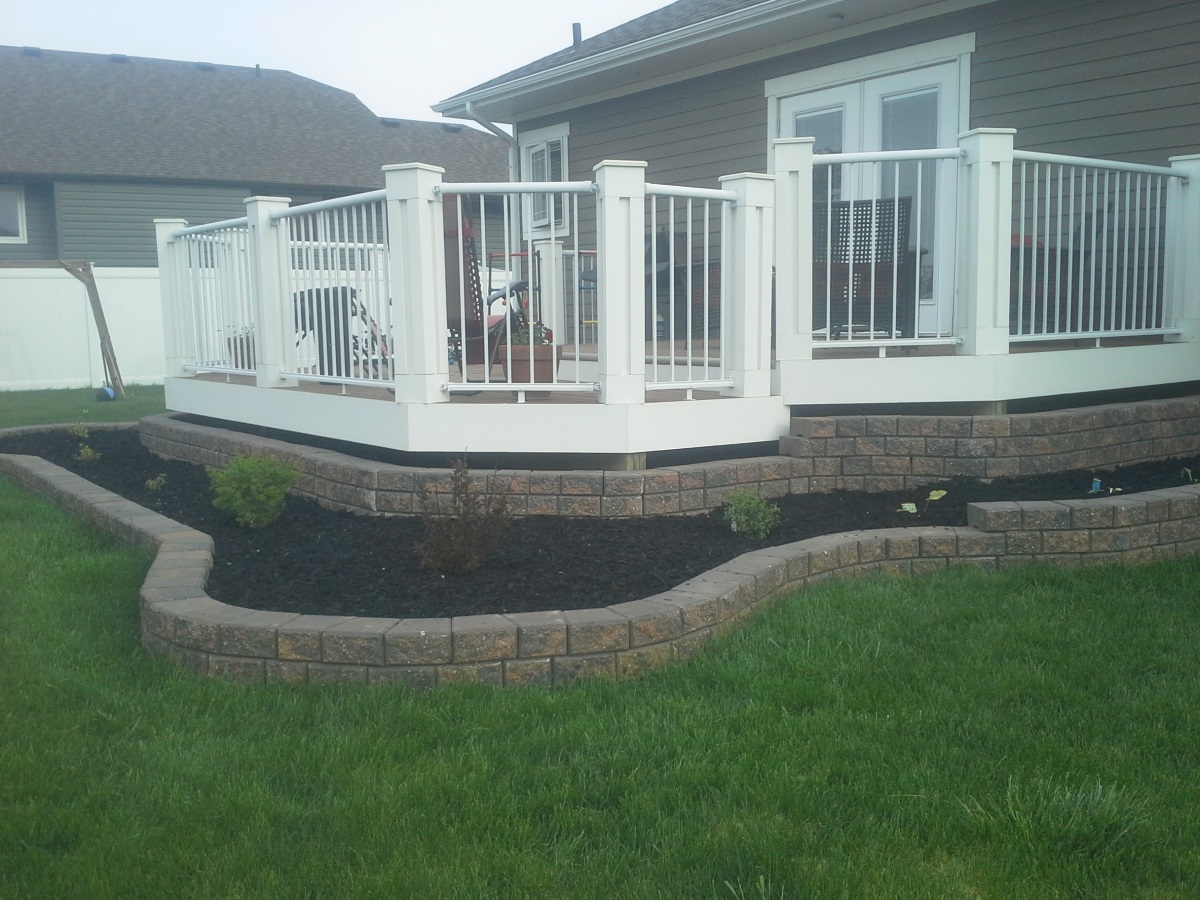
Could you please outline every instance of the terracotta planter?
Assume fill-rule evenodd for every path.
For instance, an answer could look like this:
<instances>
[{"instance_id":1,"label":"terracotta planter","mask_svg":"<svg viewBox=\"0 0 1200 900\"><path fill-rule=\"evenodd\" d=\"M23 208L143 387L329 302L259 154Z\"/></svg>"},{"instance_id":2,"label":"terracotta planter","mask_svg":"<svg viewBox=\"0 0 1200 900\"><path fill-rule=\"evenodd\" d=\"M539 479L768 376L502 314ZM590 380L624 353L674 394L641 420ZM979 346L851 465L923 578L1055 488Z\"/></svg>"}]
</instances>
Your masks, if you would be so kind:
<instances>
[{"instance_id":1,"label":"terracotta planter","mask_svg":"<svg viewBox=\"0 0 1200 900\"><path fill-rule=\"evenodd\" d=\"M561 359L562 349L561 345L517 345L501 345L498 349L497 356L505 374L505 380L515 384L529 383L544 384L553 382L558 361ZM548 397L549 392L527 391L527 397Z\"/></svg>"}]
</instances>

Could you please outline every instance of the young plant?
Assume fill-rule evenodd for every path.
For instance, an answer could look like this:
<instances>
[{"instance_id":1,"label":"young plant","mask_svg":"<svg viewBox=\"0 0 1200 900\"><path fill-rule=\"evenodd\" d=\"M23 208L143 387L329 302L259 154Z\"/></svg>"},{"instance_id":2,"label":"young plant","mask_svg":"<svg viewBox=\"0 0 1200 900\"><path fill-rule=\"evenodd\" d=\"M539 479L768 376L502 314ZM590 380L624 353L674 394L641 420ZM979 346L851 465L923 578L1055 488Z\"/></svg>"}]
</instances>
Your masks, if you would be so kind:
<instances>
[{"instance_id":1,"label":"young plant","mask_svg":"<svg viewBox=\"0 0 1200 900\"><path fill-rule=\"evenodd\" d=\"M506 532L511 520L508 510L508 493L499 489L494 477L485 478L482 488L471 475L465 460L455 461L452 470L449 509L439 516L435 498L422 491L423 521L426 531L426 539L415 546L423 565L444 575L464 573L475 569L492 553Z\"/></svg>"},{"instance_id":2,"label":"young plant","mask_svg":"<svg viewBox=\"0 0 1200 900\"><path fill-rule=\"evenodd\" d=\"M95 461L101 458L101 453L95 450L85 443L81 443L76 454L76 459L83 461Z\"/></svg>"},{"instance_id":3,"label":"young plant","mask_svg":"<svg viewBox=\"0 0 1200 900\"><path fill-rule=\"evenodd\" d=\"M288 489L299 479L300 473L290 465L264 456L248 455L235 458L225 469L209 469L209 479L215 493L214 507L233 514L237 522L245 527L262 528L277 520L282 510Z\"/></svg>"},{"instance_id":4,"label":"young plant","mask_svg":"<svg viewBox=\"0 0 1200 900\"><path fill-rule=\"evenodd\" d=\"M155 491L161 490L167 484L167 477L165 473L161 473L146 480L144 485L148 490Z\"/></svg>"},{"instance_id":5,"label":"young plant","mask_svg":"<svg viewBox=\"0 0 1200 900\"><path fill-rule=\"evenodd\" d=\"M941 499L948 494L946 490L934 490L929 493L923 506L919 512L916 503L909 502L903 503L897 511L916 515L918 513L922 514L927 511L930 503Z\"/></svg>"},{"instance_id":6,"label":"young plant","mask_svg":"<svg viewBox=\"0 0 1200 900\"><path fill-rule=\"evenodd\" d=\"M745 535L755 540L763 540L778 526L781 515L780 509L751 490L740 490L732 493L724 511L724 518L734 532Z\"/></svg>"}]
</instances>

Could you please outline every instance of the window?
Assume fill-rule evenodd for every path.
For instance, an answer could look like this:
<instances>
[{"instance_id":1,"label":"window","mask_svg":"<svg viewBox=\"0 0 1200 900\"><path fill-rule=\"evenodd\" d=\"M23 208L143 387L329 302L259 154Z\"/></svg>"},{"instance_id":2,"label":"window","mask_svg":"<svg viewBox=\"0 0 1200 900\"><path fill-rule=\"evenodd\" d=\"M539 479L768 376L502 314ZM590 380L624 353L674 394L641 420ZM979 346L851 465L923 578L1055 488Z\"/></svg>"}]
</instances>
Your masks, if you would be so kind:
<instances>
[{"instance_id":1,"label":"window","mask_svg":"<svg viewBox=\"0 0 1200 900\"><path fill-rule=\"evenodd\" d=\"M568 173L567 152L568 125L564 124L544 128L521 134L520 141L522 165L522 180L538 182L565 181ZM535 229L549 229L552 225L557 234L566 228L564 213L566 206L564 194L534 194L531 226Z\"/></svg>"},{"instance_id":2,"label":"window","mask_svg":"<svg viewBox=\"0 0 1200 900\"><path fill-rule=\"evenodd\" d=\"M0 243L27 243L27 237L25 217L24 196L22 188L18 186L12 186L0 185Z\"/></svg>"}]
</instances>

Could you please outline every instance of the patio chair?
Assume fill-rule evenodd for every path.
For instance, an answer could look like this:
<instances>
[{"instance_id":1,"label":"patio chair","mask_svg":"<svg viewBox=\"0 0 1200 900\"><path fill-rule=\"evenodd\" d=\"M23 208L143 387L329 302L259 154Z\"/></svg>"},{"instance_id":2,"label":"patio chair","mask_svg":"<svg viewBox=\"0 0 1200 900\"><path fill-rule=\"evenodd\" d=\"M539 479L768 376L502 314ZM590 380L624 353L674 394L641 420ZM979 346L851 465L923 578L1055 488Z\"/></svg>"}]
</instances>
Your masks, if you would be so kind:
<instances>
[{"instance_id":1,"label":"patio chair","mask_svg":"<svg viewBox=\"0 0 1200 900\"><path fill-rule=\"evenodd\" d=\"M513 318L512 327L518 327L524 313L523 295L527 287L526 282L516 282L484 295L480 278L479 258L475 240L476 233L465 209L460 216L457 199L453 194L443 197L446 285L447 323L451 359L458 364L461 374L466 378L466 366L487 363L489 372L496 361L498 349L506 334L506 318Z\"/></svg>"},{"instance_id":2,"label":"patio chair","mask_svg":"<svg viewBox=\"0 0 1200 900\"><path fill-rule=\"evenodd\" d=\"M357 300L355 288L340 286L302 290L293 295L294 326L297 345L307 337L312 336L317 348L318 374L326 376L349 377L371 366L378 375L379 367L389 363L389 350L387 340L365 306Z\"/></svg>"},{"instance_id":3,"label":"patio chair","mask_svg":"<svg viewBox=\"0 0 1200 900\"><path fill-rule=\"evenodd\" d=\"M912 197L867 200L820 202L813 205L813 330L828 332L829 337L913 337L915 317L914 255L908 246Z\"/></svg>"}]
</instances>

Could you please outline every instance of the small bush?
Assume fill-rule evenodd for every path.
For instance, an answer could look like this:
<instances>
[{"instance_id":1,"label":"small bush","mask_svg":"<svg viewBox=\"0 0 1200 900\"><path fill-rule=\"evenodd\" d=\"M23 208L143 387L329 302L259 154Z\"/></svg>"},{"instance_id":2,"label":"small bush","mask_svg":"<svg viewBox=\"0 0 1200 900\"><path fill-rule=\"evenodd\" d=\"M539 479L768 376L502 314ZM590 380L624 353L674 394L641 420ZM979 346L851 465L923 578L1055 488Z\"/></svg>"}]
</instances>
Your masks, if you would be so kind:
<instances>
[{"instance_id":1,"label":"small bush","mask_svg":"<svg viewBox=\"0 0 1200 900\"><path fill-rule=\"evenodd\" d=\"M225 469L209 469L209 479L216 495L213 503L216 508L233 514L238 523L246 527L260 528L270 524L279 517L289 488L298 480L300 473L288 464L262 456L249 455L235 458Z\"/></svg>"},{"instance_id":2,"label":"small bush","mask_svg":"<svg viewBox=\"0 0 1200 900\"><path fill-rule=\"evenodd\" d=\"M761 540L770 535L779 524L781 513L778 507L750 490L740 490L732 494L724 511L724 517L733 531L747 536L755 540Z\"/></svg>"},{"instance_id":3,"label":"small bush","mask_svg":"<svg viewBox=\"0 0 1200 900\"><path fill-rule=\"evenodd\" d=\"M415 547L424 565L444 575L467 572L476 568L494 551L510 525L507 491L498 490L494 477L487 477L482 490L471 476L465 460L457 460L452 468L450 507L447 514L438 514L435 500L422 492L423 520L427 537Z\"/></svg>"}]
</instances>

